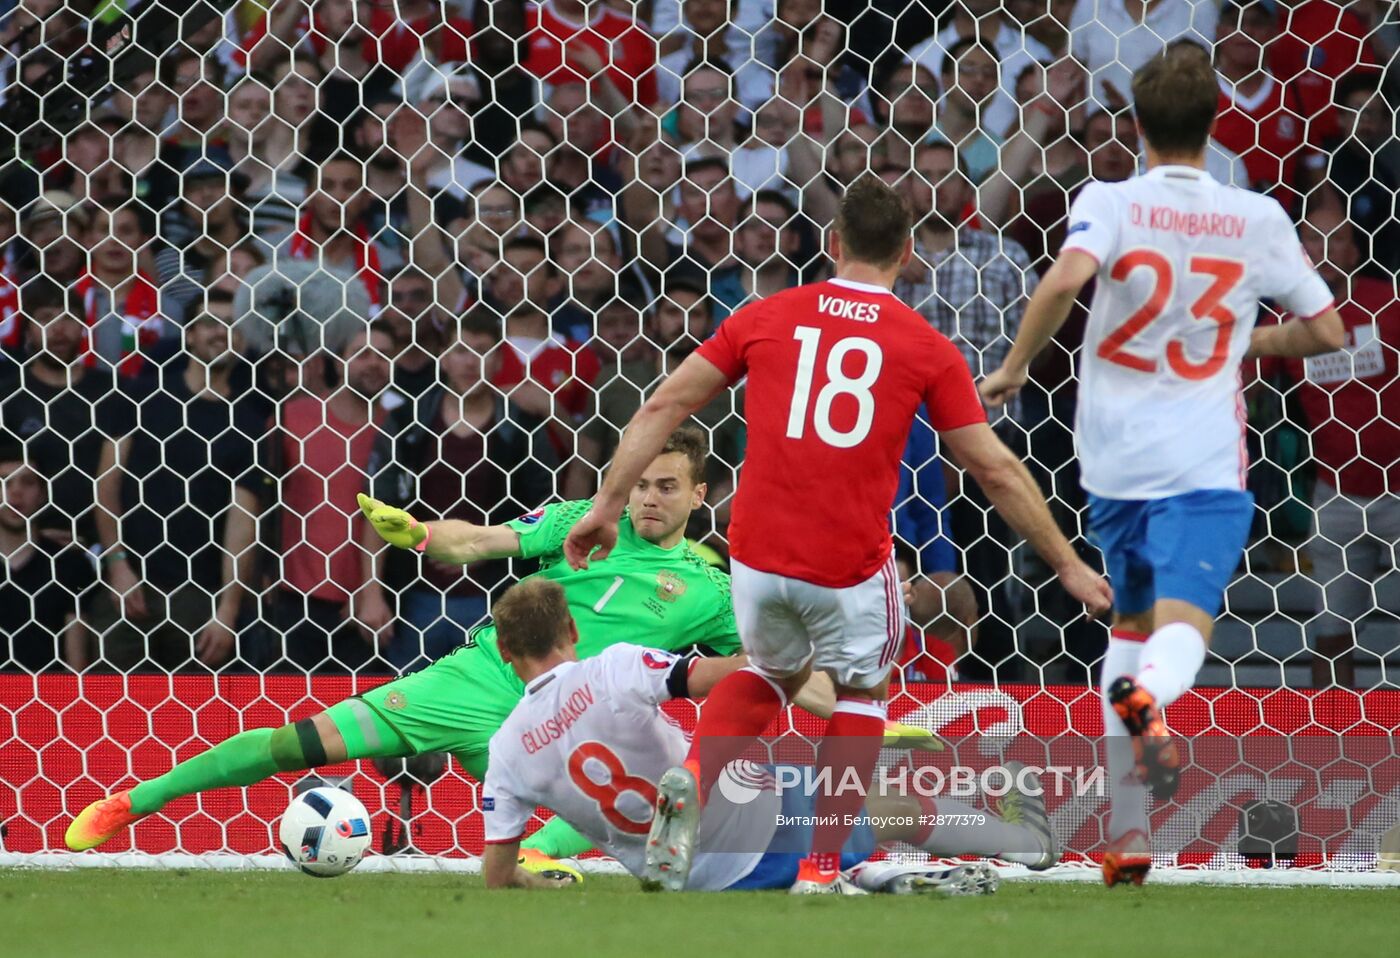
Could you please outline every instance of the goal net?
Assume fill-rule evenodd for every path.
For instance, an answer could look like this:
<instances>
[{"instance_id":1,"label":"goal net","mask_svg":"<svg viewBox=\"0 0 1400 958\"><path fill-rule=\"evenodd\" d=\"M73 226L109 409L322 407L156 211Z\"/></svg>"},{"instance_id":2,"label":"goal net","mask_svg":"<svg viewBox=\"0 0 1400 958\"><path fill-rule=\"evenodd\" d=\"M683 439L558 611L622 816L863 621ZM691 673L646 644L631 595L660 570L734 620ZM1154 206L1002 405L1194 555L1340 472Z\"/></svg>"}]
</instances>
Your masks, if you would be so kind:
<instances>
[{"instance_id":1,"label":"goal net","mask_svg":"<svg viewBox=\"0 0 1400 958\"><path fill-rule=\"evenodd\" d=\"M1221 105L1206 164L1214 178L1276 197L1342 308L1348 345L1316 359L1245 364L1240 401L1256 515L1246 559L1232 579L1199 686L1167 710L1192 757L1179 794L1152 811L1158 864L1219 881L1269 863L1300 880L1346 880L1383 865L1382 838L1400 819L1399 694L1400 324L1394 69L1400 21L1383 0L547 0L194 0L16 0L0 24L0 636L0 863L251 864L274 852L277 816L310 772L179 799L94 857L63 854L65 826L90 800L157 775L239 731L295 721L452 651L531 562L479 562L460 569L386 548L365 526L354 496L366 491L421 518L503 523L551 502L591 497L626 423L660 379L745 301L830 274L824 239L845 186L871 172L904 192L916 216L916 253L894 290L951 340L979 378L999 366L1019 328L1028 298L1070 231L1068 208L1087 182L1126 180L1144 164L1131 112L1131 73L1171 42L1199 43L1218 69ZM939 757L885 753L886 766L984 765L992 758L1089 772L1103 756L1099 674L1108 628L1085 618L919 419L911 435L891 524L913 602L891 692L891 716L934 731L955 746ZM358 762L314 773L353 790L372 810L380 867L469 867L482 848L479 784L460 767ZM1015 403L991 422L1040 482L1057 520L1091 563L1072 430L1084 312L1078 305ZM706 562L725 568L728 505L745 457L744 392L737 388L698 414L710 443L706 498L687 531ZM1104 789L1072 787L1046 796L1068 862L1093 863L1108 839ZM778 732L812 738L821 722L795 711ZM658 602L686 585L658 580Z\"/></svg>"}]
</instances>

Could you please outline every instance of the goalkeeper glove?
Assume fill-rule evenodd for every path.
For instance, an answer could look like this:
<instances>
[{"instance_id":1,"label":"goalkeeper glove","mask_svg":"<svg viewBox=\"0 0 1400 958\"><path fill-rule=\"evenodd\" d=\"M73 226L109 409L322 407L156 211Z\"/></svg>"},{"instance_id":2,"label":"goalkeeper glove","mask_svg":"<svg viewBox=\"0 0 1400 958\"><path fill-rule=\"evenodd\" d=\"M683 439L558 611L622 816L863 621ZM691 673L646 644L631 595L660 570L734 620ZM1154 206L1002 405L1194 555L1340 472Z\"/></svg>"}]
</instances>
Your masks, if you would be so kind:
<instances>
[{"instance_id":1,"label":"goalkeeper glove","mask_svg":"<svg viewBox=\"0 0 1400 958\"><path fill-rule=\"evenodd\" d=\"M408 512L385 504L362 493L357 495L357 501L362 511L377 533L388 543L397 547L422 552L426 550L430 537L430 529L427 524L418 522Z\"/></svg>"}]
</instances>

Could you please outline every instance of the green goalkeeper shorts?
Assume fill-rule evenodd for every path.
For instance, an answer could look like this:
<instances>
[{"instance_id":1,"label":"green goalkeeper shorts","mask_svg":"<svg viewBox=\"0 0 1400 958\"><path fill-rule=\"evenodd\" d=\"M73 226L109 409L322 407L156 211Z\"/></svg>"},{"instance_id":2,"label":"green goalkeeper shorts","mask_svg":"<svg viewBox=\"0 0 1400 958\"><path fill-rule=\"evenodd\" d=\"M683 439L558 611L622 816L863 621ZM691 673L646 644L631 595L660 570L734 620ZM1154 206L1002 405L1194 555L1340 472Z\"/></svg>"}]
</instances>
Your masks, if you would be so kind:
<instances>
[{"instance_id":1,"label":"green goalkeeper shorts","mask_svg":"<svg viewBox=\"0 0 1400 958\"><path fill-rule=\"evenodd\" d=\"M360 698L407 742L414 754L425 752L449 752L478 780L483 778L487 764L489 739L507 718L523 693L517 680L502 673L500 661L478 646L464 646L425 668L364 693Z\"/></svg>"}]
</instances>

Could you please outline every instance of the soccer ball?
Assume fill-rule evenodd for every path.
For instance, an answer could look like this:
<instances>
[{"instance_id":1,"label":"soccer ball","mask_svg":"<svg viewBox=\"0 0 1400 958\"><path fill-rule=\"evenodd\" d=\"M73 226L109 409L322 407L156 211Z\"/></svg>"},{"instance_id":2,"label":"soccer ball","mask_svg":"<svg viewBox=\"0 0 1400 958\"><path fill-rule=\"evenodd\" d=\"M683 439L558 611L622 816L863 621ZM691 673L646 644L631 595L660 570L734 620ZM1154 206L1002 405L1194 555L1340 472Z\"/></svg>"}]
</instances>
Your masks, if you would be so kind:
<instances>
[{"instance_id":1,"label":"soccer ball","mask_svg":"<svg viewBox=\"0 0 1400 958\"><path fill-rule=\"evenodd\" d=\"M306 874L316 877L334 877L347 873L358 864L371 843L370 816L364 805L349 792L334 787L314 787L295 796L279 822L279 841L284 854Z\"/></svg>"}]
</instances>

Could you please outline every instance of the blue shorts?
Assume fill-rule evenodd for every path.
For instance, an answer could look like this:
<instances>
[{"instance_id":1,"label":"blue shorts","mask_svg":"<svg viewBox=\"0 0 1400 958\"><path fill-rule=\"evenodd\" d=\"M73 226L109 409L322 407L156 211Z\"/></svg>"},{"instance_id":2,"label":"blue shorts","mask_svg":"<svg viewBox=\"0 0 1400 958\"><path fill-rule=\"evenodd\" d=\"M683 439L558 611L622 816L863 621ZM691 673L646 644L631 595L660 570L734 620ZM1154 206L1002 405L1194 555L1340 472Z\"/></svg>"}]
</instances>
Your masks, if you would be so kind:
<instances>
[{"instance_id":1,"label":"blue shorts","mask_svg":"<svg viewBox=\"0 0 1400 958\"><path fill-rule=\"evenodd\" d=\"M1126 615L1149 611L1159 598L1186 601L1214 617L1220 612L1226 587L1241 561L1253 519L1253 494L1230 490L1202 490L1155 500L1118 500L1089 495L1089 539L1102 550L1115 596L1115 610Z\"/></svg>"},{"instance_id":2,"label":"blue shorts","mask_svg":"<svg viewBox=\"0 0 1400 958\"><path fill-rule=\"evenodd\" d=\"M756 866L749 874L728 886L725 890L756 890L788 888L796 881L800 862L810 851L812 826L808 824L780 826ZM860 821L854 826L842 849L841 869L847 869L868 859L876 850L876 836L863 807ZM783 790L781 813L787 817L809 817L815 814L815 795L798 788Z\"/></svg>"}]
</instances>

